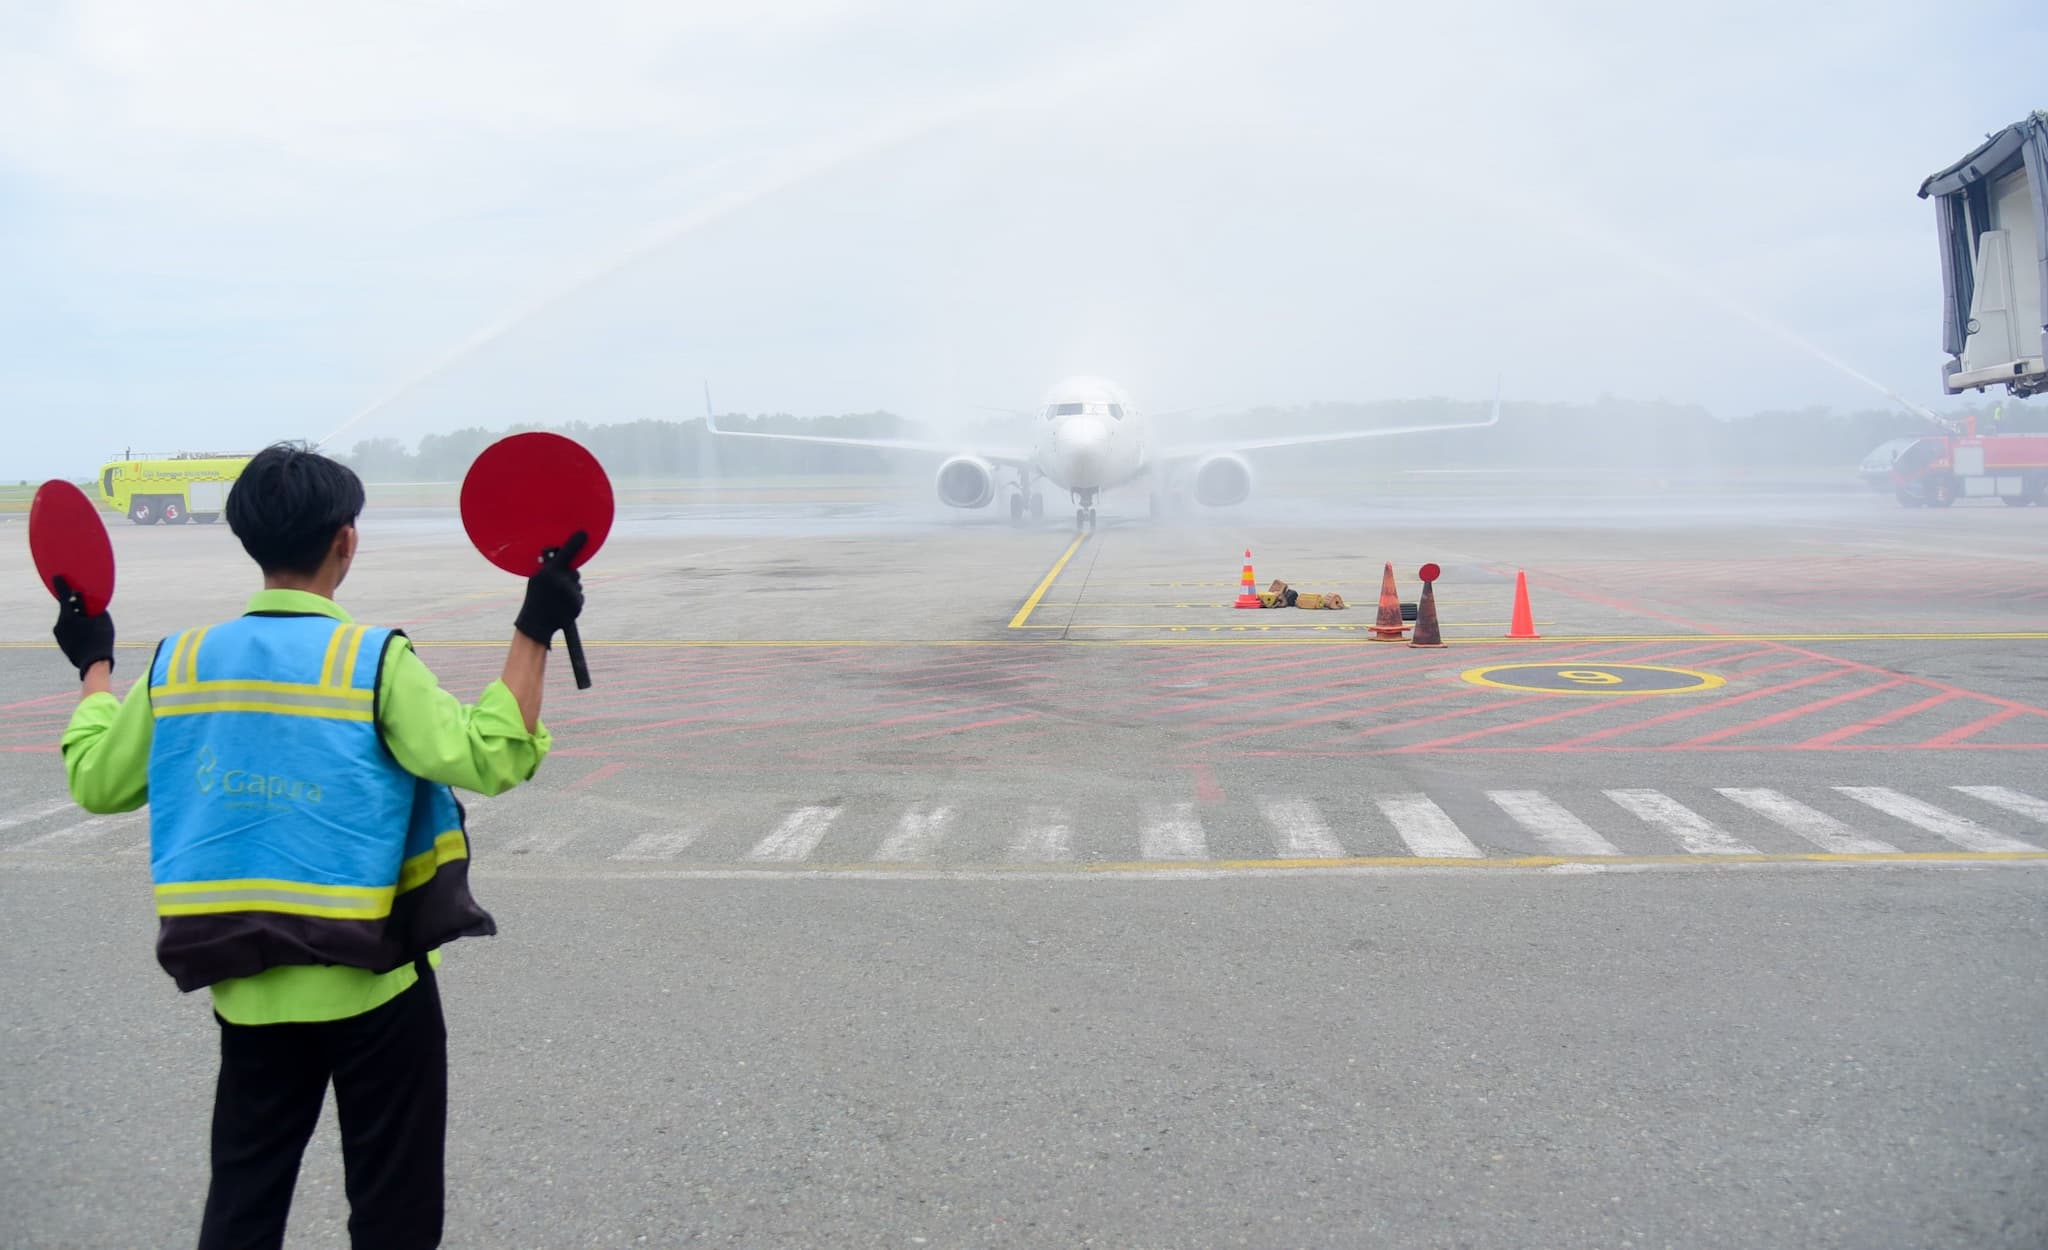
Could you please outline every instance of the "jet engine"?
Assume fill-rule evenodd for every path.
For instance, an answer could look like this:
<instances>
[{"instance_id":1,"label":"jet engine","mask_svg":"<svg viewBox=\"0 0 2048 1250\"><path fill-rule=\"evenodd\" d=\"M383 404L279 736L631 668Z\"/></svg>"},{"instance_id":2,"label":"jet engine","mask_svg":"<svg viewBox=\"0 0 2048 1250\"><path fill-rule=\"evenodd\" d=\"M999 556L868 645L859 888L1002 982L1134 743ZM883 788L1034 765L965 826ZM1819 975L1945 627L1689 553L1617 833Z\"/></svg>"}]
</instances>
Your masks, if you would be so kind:
<instances>
[{"instance_id":1,"label":"jet engine","mask_svg":"<svg viewBox=\"0 0 2048 1250\"><path fill-rule=\"evenodd\" d=\"M986 461L973 456L960 456L948 460L941 465L937 475L937 492L941 502L951 507L963 509L977 509L987 506L994 498L997 484L994 467Z\"/></svg>"},{"instance_id":2,"label":"jet engine","mask_svg":"<svg viewBox=\"0 0 2048 1250\"><path fill-rule=\"evenodd\" d=\"M1205 507L1229 507L1243 502L1250 494L1252 487L1252 473L1249 464L1239 456L1228 454L1207 456L1195 466L1191 478L1191 493L1196 502Z\"/></svg>"}]
</instances>

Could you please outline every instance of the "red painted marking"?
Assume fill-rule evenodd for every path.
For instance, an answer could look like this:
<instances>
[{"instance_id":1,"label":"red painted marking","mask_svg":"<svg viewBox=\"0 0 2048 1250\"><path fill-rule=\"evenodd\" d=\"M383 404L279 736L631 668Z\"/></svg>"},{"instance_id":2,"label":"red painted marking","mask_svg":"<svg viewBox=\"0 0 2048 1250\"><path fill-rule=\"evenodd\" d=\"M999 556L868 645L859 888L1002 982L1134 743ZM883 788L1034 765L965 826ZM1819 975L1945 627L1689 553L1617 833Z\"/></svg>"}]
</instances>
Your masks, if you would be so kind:
<instances>
[{"instance_id":1,"label":"red painted marking","mask_svg":"<svg viewBox=\"0 0 2048 1250\"><path fill-rule=\"evenodd\" d=\"M2048 710L2038 707L1968 689L1934 679L1905 674L1907 680L1914 684L1989 703L1996 706L2016 709L2024 713L2048 717ZM1887 678L1902 675L1878 666L1828 655L1802 647L1780 644L1785 650L1862 672L1880 674Z\"/></svg>"},{"instance_id":2,"label":"red painted marking","mask_svg":"<svg viewBox=\"0 0 2048 1250\"><path fill-rule=\"evenodd\" d=\"M1399 747L1396 751L1414 753L1454 745L1501 733L1511 732L1639 703L1655 695L1640 695L1631 697L1616 697L1609 700L1598 700L1588 704L1555 713L1498 726L1492 726L1450 737ZM1550 696L1533 696L1528 702L1534 702Z\"/></svg>"},{"instance_id":3,"label":"red painted marking","mask_svg":"<svg viewBox=\"0 0 2048 1250\"><path fill-rule=\"evenodd\" d=\"M1410 653L1399 656L1387 656L1377 661L1318 672L1314 680L1298 685L1247 690L1243 683L1233 683L1225 697L1199 699L1149 711L1149 715L1161 717L1194 711L1206 711L1251 703L1271 707L1270 700L1281 696L1308 691L1329 690L1335 687L1394 680L1403 675L1402 671L1388 672L1369 677L1335 677L1334 673L1349 672L1356 673L1393 667L1409 671L1421 664ZM1233 718L1226 716L1199 721L1195 724L1204 725Z\"/></svg>"},{"instance_id":4,"label":"red painted marking","mask_svg":"<svg viewBox=\"0 0 2048 1250\"><path fill-rule=\"evenodd\" d=\"M1566 750L1554 745L1459 747L1435 753L1446 755L1499 755L1564 753L1583 754L1632 754L1673 753L1689 749L1676 744L1654 745L1597 745ZM1269 758L1327 759L1359 760L1413 754L1413 747L1392 747L1369 750L1349 751L1281 748L1232 752L1228 758L1246 759ZM1951 750L2000 751L2048 751L2048 742L2022 743L1982 743L1966 742L1942 749L1922 744L1903 745L1846 743L1816 750L1835 753ZM1695 749L1702 753L1783 753L1808 749L1795 744L1756 745L1721 743Z\"/></svg>"},{"instance_id":5,"label":"red painted marking","mask_svg":"<svg viewBox=\"0 0 2048 1250\"><path fill-rule=\"evenodd\" d=\"M78 697L75 692L60 692L0 706L0 712L13 711L61 701L75 701Z\"/></svg>"},{"instance_id":6,"label":"red painted marking","mask_svg":"<svg viewBox=\"0 0 2048 1250\"><path fill-rule=\"evenodd\" d=\"M1207 764L1197 764L1191 768L1197 801L1208 803L1222 802L1225 797L1223 790L1212 766Z\"/></svg>"},{"instance_id":7,"label":"red painted marking","mask_svg":"<svg viewBox=\"0 0 2048 1250\"><path fill-rule=\"evenodd\" d=\"M1589 743L1671 723L1755 700L1798 689L1846 675L1850 670L1838 668L1727 698L1680 709L1627 724L1600 730L1557 744L1561 748L1574 748Z\"/></svg>"},{"instance_id":8,"label":"red painted marking","mask_svg":"<svg viewBox=\"0 0 2048 1250\"><path fill-rule=\"evenodd\" d=\"M1530 695L1522 698L1499 701L1454 710L1420 718L1406 719L1392 724L1359 731L1353 738L1365 738L1492 711L1506 710L1545 701L1550 696ZM1388 705L1388 708L1443 701L1444 696L1434 698L1421 698Z\"/></svg>"},{"instance_id":9,"label":"red painted marking","mask_svg":"<svg viewBox=\"0 0 2048 1250\"><path fill-rule=\"evenodd\" d=\"M1904 685L1906 681L1902 678L1888 682L1871 685L1713 732L1677 745L1684 746L1697 746L1719 741L1746 733L1765 728Z\"/></svg>"},{"instance_id":10,"label":"red painted marking","mask_svg":"<svg viewBox=\"0 0 2048 1250\"><path fill-rule=\"evenodd\" d=\"M705 718L702 714L685 717L668 718L657 721L634 721L617 713L601 718L613 722L624 720L628 723L589 729L576 735L580 743L626 735L643 733L671 726L694 723ZM740 695L718 700L705 700L683 704L678 710L700 713L718 708L752 704L759 701L755 695Z\"/></svg>"},{"instance_id":11,"label":"red painted marking","mask_svg":"<svg viewBox=\"0 0 2048 1250\"><path fill-rule=\"evenodd\" d=\"M1039 714L1034 712L1014 716L994 719L907 736L897 741L916 741L968 732L1009 724L1036 719Z\"/></svg>"},{"instance_id":12,"label":"red painted marking","mask_svg":"<svg viewBox=\"0 0 2048 1250\"><path fill-rule=\"evenodd\" d=\"M805 717L789 717L768 721L736 725L716 726L671 736L676 739L690 738L747 732L764 729L777 728L793 724L804 723Z\"/></svg>"},{"instance_id":13,"label":"red painted marking","mask_svg":"<svg viewBox=\"0 0 2048 1250\"><path fill-rule=\"evenodd\" d=\"M1897 708L1863 721L1819 735L1796 745L1802 748L1813 749L1828 747L1854 736L1885 726L1959 697L1951 692L1938 692L1933 695L1914 703Z\"/></svg>"},{"instance_id":14,"label":"red painted marking","mask_svg":"<svg viewBox=\"0 0 2048 1250\"><path fill-rule=\"evenodd\" d=\"M1328 644L1298 644L1310 654L1300 655L1300 651L1285 651L1279 646L1258 649L1298 655L1297 659L1260 663L1242 647L1216 646L1217 658L1176 668L1156 675L1154 681L1162 685L1170 678L1217 672L1239 675L1247 681L1267 675L1307 668L1323 671L1343 671L1356 666L1361 657L1370 656L1375 661L1388 658L1401 658L1402 648L1360 640L1353 646L1332 646ZM1517 649L1482 643L1485 654L1507 653ZM1183 697L1183 691L1163 690L1154 697L1163 698ZM1420 663L1428 661L1409 652L1406 657Z\"/></svg>"},{"instance_id":15,"label":"red painted marking","mask_svg":"<svg viewBox=\"0 0 2048 1250\"><path fill-rule=\"evenodd\" d=\"M1360 709L1348 709L1315 717L1298 717L1282 722L1247 729L1202 740L1194 745L1203 746L1345 719L1362 714ZM1319 706L1366 697L1377 697L1430 687L1451 687L1455 679L1443 677L1430 677L1419 681L1346 693L1319 700L1294 704L1285 710ZM1587 662L1621 651L1634 650L1643 644L1632 643L1619 647L1608 647L1586 652L1577 652L1556 662L1564 664ZM1191 727L1206 727L1241 719L1232 715L1196 721ZM1711 650L1729 644L1716 642L1670 654L1687 654L1694 651ZM1463 683L1454 683L1458 693L1478 693L1486 688ZM1498 701L1485 706L1516 706L1526 700Z\"/></svg>"},{"instance_id":16,"label":"red painted marking","mask_svg":"<svg viewBox=\"0 0 2048 1250\"><path fill-rule=\"evenodd\" d=\"M1473 734L1463 735L1447 741L1463 741L1471 738L1548 723L1557 720L1590 713L1600 705L1580 709L1573 709L1552 715L1536 717L1489 727ZM1717 642L1670 651L1660 652L1645 656L1633 657L1629 662L1673 659L1702 652L1715 650L1731 644L1723 642ZM1555 696L1541 693L1493 703L1457 715L1475 714L1488 709L1510 708L1543 703ZM1565 658L1557 663L1570 664L1595 661L1611 651L1598 651ZM1361 737L1384 731L1384 729L1374 729L1356 735ZM1452 717L1442 716L1429 718L1427 723ZM1759 654L1763 652L1752 652L1734 658L1746 658L1750 654ZM1631 644L1632 648L1642 644Z\"/></svg>"},{"instance_id":17,"label":"red painted marking","mask_svg":"<svg viewBox=\"0 0 2048 1250\"><path fill-rule=\"evenodd\" d=\"M616 760L599 767L565 787L565 791L580 791L601 783L630 767L629 762Z\"/></svg>"},{"instance_id":18,"label":"red painted marking","mask_svg":"<svg viewBox=\"0 0 2048 1250\"><path fill-rule=\"evenodd\" d=\"M1312 717L1300 717L1269 724L1256 725L1200 740L1190 744L1195 747L1207 747L1248 737L1261 736L1338 721L1368 714L1374 709L1347 708L1342 710ZM1461 683L1456 689L1448 687L1444 678L1432 677L1420 681L1385 687L1366 693L1382 696L1420 689L1431 689L1438 692L1430 698L1445 697L1460 693L1482 694L1482 688ZM1497 701L1487 706L1501 706ZM1324 704L1338 700L1323 700Z\"/></svg>"},{"instance_id":19,"label":"red painted marking","mask_svg":"<svg viewBox=\"0 0 2048 1250\"><path fill-rule=\"evenodd\" d=\"M1928 740L1923 745L1932 748L1946 748L1960 745L1967 739L2023 714L2019 709L2006 708Z\"/></svg>"}]
</instances>

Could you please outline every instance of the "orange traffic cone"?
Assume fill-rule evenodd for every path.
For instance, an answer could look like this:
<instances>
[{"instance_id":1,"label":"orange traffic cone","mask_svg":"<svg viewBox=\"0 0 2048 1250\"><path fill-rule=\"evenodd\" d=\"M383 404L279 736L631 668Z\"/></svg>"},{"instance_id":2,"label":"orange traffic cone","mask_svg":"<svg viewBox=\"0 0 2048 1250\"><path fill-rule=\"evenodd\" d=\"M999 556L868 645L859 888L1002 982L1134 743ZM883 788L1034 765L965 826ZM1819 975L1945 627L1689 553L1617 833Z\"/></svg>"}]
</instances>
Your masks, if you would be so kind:
<instances>
[{"instance_id":1,"label":"orange traffic cone","mask_svg":"<svg viewBox=\"0 0 2048 1250\"><path fill-rule=\"evenodd\" d=\"M1250 551L1247 549L1241 577L1241 591L1233 607L1241 609L1259 609L1264 606L1258 595Z\"/></svg>"},{"instance_id":2,"label":"orange traffic cone","mask_svg":"<svg viewBox=\"0 0 2048 1250\"><path fill-rule=\"evenodd\" d=\"M1392 567L1389 561L1384 567L1382 587L1380 591L1377 620L1371 628L1373 639L1397 641L1403 638L1407 629L1402 617L1401 608Z\"/></svg>"},{"instance_id":3,"label":"orange traffic cone","mask_svg":"<svg viewBox=\"0 0 2048 1250\"><path fill-rule=\"evenodd\" d=\"M1422 568L1423 588L1418 605L1418 610L1410 646L1420 648L1441 648L1446 645L1441 637L1433 591L1434 582L1439 571L1437 565L1429 564Z\"/></svg>"},{"instance_id":4,"label":"orange traffic cone","mask_svg":"<svg viewBox=\"0 0 2048 1250\"><path fill-rule=\"evenodd\" d=\"M1513 639L1535 639L1541 637L1534 628L1525 572L1518 569L1510 629L1506 637Z\"/></svg>"}]
</instances>

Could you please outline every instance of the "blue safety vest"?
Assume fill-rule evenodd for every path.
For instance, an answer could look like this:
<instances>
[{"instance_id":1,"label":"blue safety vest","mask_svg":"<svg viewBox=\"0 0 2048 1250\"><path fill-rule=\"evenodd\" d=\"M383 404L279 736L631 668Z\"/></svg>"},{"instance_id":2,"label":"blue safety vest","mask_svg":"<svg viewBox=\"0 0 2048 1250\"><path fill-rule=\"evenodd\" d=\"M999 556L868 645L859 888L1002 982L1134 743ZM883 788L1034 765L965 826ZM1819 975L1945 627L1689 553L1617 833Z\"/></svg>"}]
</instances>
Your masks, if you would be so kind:
<instances>
[{"instance_id":1,"label":"blue safety vest","mask_svg":"<svg viewBox=\"0 0 2048 1250\"><path fill-rule=\"evenodd\" d=\"M253 615L168 638L157 650L148 679L154 734L149 770L152 870L159 923L158 960L183 991L285 965L326 964L387 972L457 937L490 935L496 926L469 894L468 849L460 807L449 787L410 775L391 755L376 726L376 691L384 658L397 631L340 622L322 615Z\"/></svg>"}]
</instances>

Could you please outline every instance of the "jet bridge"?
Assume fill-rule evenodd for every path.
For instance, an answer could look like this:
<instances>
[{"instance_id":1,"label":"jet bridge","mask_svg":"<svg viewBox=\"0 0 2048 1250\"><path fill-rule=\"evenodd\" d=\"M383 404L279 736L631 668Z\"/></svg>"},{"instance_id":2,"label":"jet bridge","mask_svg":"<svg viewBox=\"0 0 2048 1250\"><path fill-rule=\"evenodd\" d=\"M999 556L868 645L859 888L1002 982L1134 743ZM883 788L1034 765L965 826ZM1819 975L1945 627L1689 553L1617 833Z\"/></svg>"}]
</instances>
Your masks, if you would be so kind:
<instances>
[{"instance_id":1,"label":"jet bridge","mask_svg":"<svg viewBox=\"0 0 2048 1250\"><path fill-rule=\"evenodd\" d=\"M2044 309L2044 293L2048 293L2048 111L2042 111L1998 132L1958 162L1924 180L1917 194L1935 200L1943 285L1943 346L1950 358L1943 366L1944 390L1950 394L2002 385L2019 397L2048 390L2048 309Z\"/></svg>"}]
</instances>

